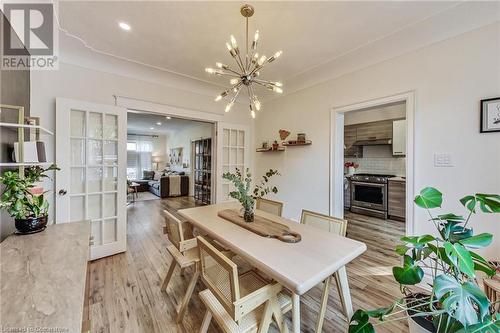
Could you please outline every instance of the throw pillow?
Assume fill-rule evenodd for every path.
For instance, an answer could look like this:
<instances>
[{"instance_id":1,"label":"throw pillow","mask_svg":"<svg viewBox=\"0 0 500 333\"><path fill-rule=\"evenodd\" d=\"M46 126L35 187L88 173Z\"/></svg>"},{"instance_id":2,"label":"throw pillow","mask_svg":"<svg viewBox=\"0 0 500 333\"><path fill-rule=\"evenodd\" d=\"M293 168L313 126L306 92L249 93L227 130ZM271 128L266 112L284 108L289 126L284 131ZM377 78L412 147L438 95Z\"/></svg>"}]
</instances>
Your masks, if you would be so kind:
<instances>
[{"instance_id":1,"label":"throw pillow","mask_svg":"<svg viewBox=\"0 0 500 333\"><path fill-rule=\"evenodd\" d=\"M143 179L146 180L153 180L155 172L153 171L145 171L144 169L143 174Z\"/></svg>"},{"instance_id":2,"label":"throw pillow","mask_svg":"<svg viewBox=\"0 0 500 333\"><path fill-rule=\"evenodd\" d=\"M153 180L158 181L159 181L162 176L163 176L163 172L161 171L155 171L154 174Z\"/></svg>"}]
</instances>

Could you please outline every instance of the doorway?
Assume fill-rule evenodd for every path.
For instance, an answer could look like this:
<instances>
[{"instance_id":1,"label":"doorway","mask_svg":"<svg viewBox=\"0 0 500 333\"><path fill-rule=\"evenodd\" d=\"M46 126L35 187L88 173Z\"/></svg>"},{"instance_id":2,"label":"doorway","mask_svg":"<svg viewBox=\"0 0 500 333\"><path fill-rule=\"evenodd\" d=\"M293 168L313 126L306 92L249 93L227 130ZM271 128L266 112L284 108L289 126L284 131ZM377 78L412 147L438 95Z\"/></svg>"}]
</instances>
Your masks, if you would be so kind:
<instances>
[{"instance_id":1,"label":"doorway","mask_svg":"<svg viewBox=\"0 0 500 333\"><path fill-rule=\"evenodd\" d=\"M384 218L392 218L391 213L400 217L405 223L404 229L406 236L414 233L413 189L414 113L414 96L413 91L401 94L333 108L331 112L331 145L330 178L330 213L334 216L344 217L344 211L347 206L349 211ZM404 158L404 170L400 168L390 169L389 164L378 161L371 163L361 160L363 152L372 157L376 154L387 154L383 157L393 158L396 163ZM399 211L391 210L391 205L388 199L388 191L392 183L394 191L404 192L406 198L397 200L400 206ZM388 112L392 106L393 111L398 108L404 110L404 119L400 114L380 120L376 117L382 115L385 107ZM366 174L352 177L353 182L347 182L350 188L346 190L346 176L349 173ZM395 183L388 179L397 180L391 176L397 176L401 182ZM353 133L355 123L363 124ZM394 134L400 138L395 144L393 139ZM355 173L351 168L355 166L359 167ZM376 134L385 132L391 135ZM401 134L404 140L401 144ZM364 162L361 170L361 162ZM351 163L347 166L346 161Z\"/></svg>"}]
</instances>

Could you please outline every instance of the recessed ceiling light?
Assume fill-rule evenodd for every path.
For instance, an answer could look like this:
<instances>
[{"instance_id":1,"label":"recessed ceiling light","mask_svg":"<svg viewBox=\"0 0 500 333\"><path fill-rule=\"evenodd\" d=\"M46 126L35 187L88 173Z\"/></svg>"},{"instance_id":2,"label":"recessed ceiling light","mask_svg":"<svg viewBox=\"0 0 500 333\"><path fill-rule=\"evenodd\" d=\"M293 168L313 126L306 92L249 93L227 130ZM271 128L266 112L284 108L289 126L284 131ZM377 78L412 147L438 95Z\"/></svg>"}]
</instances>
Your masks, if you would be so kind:
<instances>
[{"instance_id":1,"label":"recessed ceiling light","mask_svg":"<svg viewBox=\"0 0 500 333\"><path fill-rule=\"evenodd\" d=\"M163 124L160 122L155 123L159 126L161 126Z\"/></svg>"},{"instance_id":2,"label":"recessed ceiling light","mask_svg":"<svg viewBox=\"0 0 500 333\"><path fill-rule=\"evenodd\" d=\"M166 119L170 120L172 118L170 116L166 116Z\"/></svg>"},{"instance_id":3,"label":"recessed ceiling light","mask_svg":"<svg viewBox=\"0 0 500 333\"><path fill-rule=\"evenodd\" d=\"M154 127L150 127L150 130L154 130Z\"/></svg>"},{"instance_id":4,"label":"recessed ceiling light","mask_svg":"<svg viewBox=\"0 0 500 333\"><path fill-rule=\"evenodd\" d=\"M131 30L131 26L128 24L124 22L119 22L118 24L120 28L126 31L130 31Z\"/></svg>"}]
</instances>

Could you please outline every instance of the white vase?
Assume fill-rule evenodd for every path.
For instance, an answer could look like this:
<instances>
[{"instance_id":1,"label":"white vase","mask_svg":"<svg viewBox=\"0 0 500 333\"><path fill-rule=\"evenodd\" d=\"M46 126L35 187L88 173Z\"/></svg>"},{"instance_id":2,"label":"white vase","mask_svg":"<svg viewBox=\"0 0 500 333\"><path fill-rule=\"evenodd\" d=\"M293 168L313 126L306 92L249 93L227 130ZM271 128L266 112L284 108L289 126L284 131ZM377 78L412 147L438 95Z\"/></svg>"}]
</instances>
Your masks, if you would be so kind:
<instances>
[{"instance_id":1,"label":"white vase","mask_svg":"<svg viewBox=\"0 0 500 333\"><path fill-rule=\"evenodd\" d=\"M355 168L353 167L348 167L348 175L354 175L355 172Z\"/></svg>"}]
</instances>

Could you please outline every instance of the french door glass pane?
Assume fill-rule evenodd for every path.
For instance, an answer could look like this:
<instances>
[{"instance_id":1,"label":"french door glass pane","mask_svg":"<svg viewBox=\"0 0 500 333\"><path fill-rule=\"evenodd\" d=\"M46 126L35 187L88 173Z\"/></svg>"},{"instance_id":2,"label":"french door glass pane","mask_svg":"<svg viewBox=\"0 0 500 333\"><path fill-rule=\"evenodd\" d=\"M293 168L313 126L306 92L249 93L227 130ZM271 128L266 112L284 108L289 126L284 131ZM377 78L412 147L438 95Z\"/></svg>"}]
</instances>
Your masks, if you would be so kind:
<instances>
[{"instance_id":1,"label":"french door glass pane","mask_svg":"<svg viewBox=\"0 0 500 333\"><path fill-rule=\"evenodd\" d=\"M240 131L242 130L238 131L238 136L237 145L240 147L244 147L245 142L244 139L244 131Z\"/></svg>"},{"instance_id":2,"label":"french door glass pane","mask_svg":"<svg viewBox=\"0 0 500 333\"><path fill-rule=\"evenodd\" d=\"M223 149L223 164L229 164L229 148L225 147Z\"/></svg>"},{"instance_id":3,"label":"french door glass pane","mask_svg":"<svg viewBox=\"0 0 500 333\"><path fill-rule=\"evenodd\" d=\"M117 211L116 209L117 205L116 200L117 202L117 194L115 193L108 193L104 194L104 212L103 216L106 217L112 217L117 216Z\"/></svg>"},{"instance_id":4,"label":"french door glass pane","mask_svg":"<svg viewBox=\"0 0 500 333\"><path fill-rule=\"evenodd\" d=\"M80 166L85 164L85 141L81 139L71 139L71 164L74 165Z\"/></svg>"},{"instance_id":5,"label":"french door glass pane","mask_svg":"<svg viewBox=\"0 0 500 333\"><path fill-rule=\"evenodd\" d=\"M117 220L115 219L106 219L102 222L103 224L103 235L102 240L104 245L105 244L111 243L117 241L117 237L116 233L117 227Z\"/></svg>"},{"instance_id":6,"label":"french door glass pane","mask_svg":"<svg viewBox=\"0 0 500 333\"><path fill-rule=\"evenodd\" d=\"M93 220L102 218L102 207L101 194L91 194L93 195L88 195L88 214L87 218Z\"/></svg>"},{"instance_id":7,"label":"french door glass pane","mask_svg":"<svg viewBox=\"0 0 500 333\"><path fill-rule=\"evenodd\" d=\"M70 199L70 221L81 221L85 219L85 197L83 196L71 196Z\"/></svg>"},{"instance_id":8,"label":"french door glass pane","mask_svg":"<svg viewBox=\"0 0 500 333\"><path fill-rule=\"evenodd\" d=\"M104 170L104 176L103 174L104 180L104 191L115 191L117 188L117 168L115 167L105 167Z\"/></svg>"},{"instance_id":9,"label":"french door glass pane","mask_svg":"<svg viewBox=\"0 0 500 333\"><path fill-rule=\"evenodd\" d=\"M100 140L88 140L88 164L91 165L101 165L103 161L102 152L102 141Z\"/></svg>"},{"instance_id":10,"label":"french door glass pane","mask_svg":"<svg viewBox=\"0 0 500 333\"><path fill-rule=\"evenodd\" d=\"M86 113L83 111L71 110L70 121L70 135L74 137L84 137L85 135L85 131Z\"/></svg>"},{"instance_id":11,"label":"french door glass pane","mask_svg":"<svg viewBox=\"0 0 500 333\"><path fill-rule=\"evenodd\" d=\"M102 138L102 131L103 126L102 121L102 115L103 114L99 113L90 112L89 115L88 137L93 138Z\"/></svg>"},{"instance_id":12,"label":"french door glass pane","mask_svg":"<svg viewBox=\"0 0 500 333\"><path fill-rule=\"evenodd\" d=\"M92 221L91 224L91 233L93 237L93 244L96 245L100 245L102 244L102 240L101 233L102 235L101 226L102 221L96 220L98 221Z\"/></svg>"},{"instance_id":13,"label":"french door glass pane","mask_svg":"<svg viewBox=\"0 0 500 333\"><path fill-rule=\"evenodd\" d=\"M98 167L89 167L87 173L88 171L88 192L90 193L101 192L102 190L102 186L101 186L103 174L102 176L102 168Z\"/></svg>"},{"instance_id":14,"label":"french door glass pane","mask_svg":"<svg viewBox=\"0 0 500 333\"><path fill-rule=\"evenodd\" d=\"M79 167L72 167L71 170L70 190L70 194L80 194L85 192L85 168Z\"/></svg>"},{"instance_id":15,"label":"french door glass pane","mask_svg":"<svg viewBox=\"0 0 500 333\"><path fill-rule=\"evenodd\" d=\"M117 165L118 156L117 151L118 142L116 141L104 141L104 164L109 165Z\"/></svg>"},{"instance_id":16,"label":"french door glass pane","mask_svg":"<svg viewBox=\"0 0 500 333\"><path fill-rule=\"evenodd\" d=\"M237 130L231 130L230 135L230 140L229 145L232 146L237 146Z\"/></svg>"},{"instance_id":17,"label":"french door glass pane","mask_svg":"<svg viewBox=\"0 0 500 333\"><path fill-rule=\"evenodd\" d=\"M115 115L105 115L104 137L106 139L117 139L118 127L118 117Z\"/></svg>"},{"instance_id":18,"label":"french door glass pane","mask_svg":"<svg viewBox=\"0 0 500 333\"><path fill-rule=\"evenodd\" d=\"M223 146L229 146L229 134L230 130L228 129L223 129Z\"/></svg>"}]
</instances>

